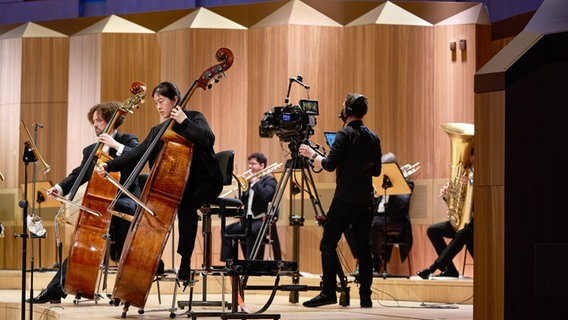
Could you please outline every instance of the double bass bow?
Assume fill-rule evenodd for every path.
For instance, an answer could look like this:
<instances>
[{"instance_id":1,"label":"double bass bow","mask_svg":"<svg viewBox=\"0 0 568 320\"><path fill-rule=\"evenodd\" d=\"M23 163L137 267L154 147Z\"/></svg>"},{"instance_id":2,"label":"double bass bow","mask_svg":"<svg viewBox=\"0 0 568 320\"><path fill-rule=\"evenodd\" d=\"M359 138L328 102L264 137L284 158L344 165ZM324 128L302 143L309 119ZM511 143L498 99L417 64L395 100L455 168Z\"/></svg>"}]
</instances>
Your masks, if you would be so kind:
<instances>
[{"instance_id":1,"label":"double bass bow","mask_svg":"<svg viewBox=\"0 0 568 320\"><path fill-rule=\"evenodd\" d=\"M148 209L139 207L136 212L126 239L115 279L114 289L112 295L115 305L124 304L123 313L124 318L130 305L144 308L161 257L172 228L177 211L185 190L189 175L193 152L193 143L174 131L173 127L176 122L170 118L162 126L133 171L132 176L140 172L158 144L162 142L160 152L154 163L139 200L134 201L138 203L144 203ZM220 63L207 69L196 79L178 104L181 109L185 109L186 104L197 88L207 89L212 87L211 81L216 82L233 63L233 54L228 48L220 48L215 55ZM122 190L121 186L109 177L110 181Z\"/></svg>"},{"instance_id":2,"label":"double bass bow","mask_svg":"<svg viewBox=\"0 0 568 320\"><path fill-rule=\"evenodd\" d=\"M106 208L116 195L118 189L108 185L96 172L92 172L81 205L75 204L72 200L94 160L99 163L113 158L103 150L104 144L97 142L74 183L68 199L61 197L55 198L65 203L74 205L80 208L74 231L67 261L67 267L64 291L68 294L95 300L98 277L106 248L106 240L104 236L108 231L111 216L106 212ZM139 108L146 94L146 85L141 82L134 82L129 90L135 95L125 101L113 114L104 131L104 132L111 135L114 130L116 122L120 117L132 112L132 108ZM66 220L59 216L62 211L61 208L55 218L56 224L61 220ZM116 178L120 180L119 173L115 173ZM59 235L57 239L59 245Z\"/></svg>"}]
</instances>

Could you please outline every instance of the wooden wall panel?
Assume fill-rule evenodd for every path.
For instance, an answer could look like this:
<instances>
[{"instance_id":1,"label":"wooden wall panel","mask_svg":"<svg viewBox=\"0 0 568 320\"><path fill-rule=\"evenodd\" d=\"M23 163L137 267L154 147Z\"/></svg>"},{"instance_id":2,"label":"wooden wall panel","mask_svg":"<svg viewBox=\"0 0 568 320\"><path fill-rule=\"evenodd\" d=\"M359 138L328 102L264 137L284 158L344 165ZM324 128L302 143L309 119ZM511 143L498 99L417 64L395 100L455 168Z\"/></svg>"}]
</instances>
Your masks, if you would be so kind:
<instances>
[{"instance_id":1,"label":"wooden wall panel","mask_svg":"<svg viewBox=\"0 0 568 320\"><path fill-rule=\"evenodd\" d=\"M384 152L395 152L400 164L421 162L421 169L416 177L430 177L432 161L430 160L431 140L423 137L431 137L432 95L433 84L432 48L433 28L427 27L392 25L364 25L366 26L346 27L346 51L345 61L346 79L349 84L347 91L358 91L368 96L370 107L364 122L380 135Z\"/></svg>"},{"instance_id":2,"label":"wooden wall panel","mask_svg":"<svg viewBox=\"0 0 568 320\"><path fill-rule=\"evenodd\" d=\"M499 91L479 94L475 96L476 140L480 148L476 148L476 175L474 193L479 196L474 198L475 214L476 226L474 236L474 244L477 253L475 273L474 292L485 292L476 296L476 303L473 308L476 319L501 319L504 314L504 305L494 301L504 301L505 285L505 234L505 205L504 201L505 189L505 122L505 91Z\"/></svg>"},{"instance_id":3,"label":"wooden wall panel","mask_svg":"<svg viewBox=\"0 0 568 320\"><path fill-rule=\"evenodd\" d=\"M0 171L5 176L5 181L0 182L1 188L14 188L18 187L20 178L19 171L19 165L21 160L19 132L20 120L21 84L22 46L22 38L15 39L6 39L0 40L0 117L2 124L0 127Z\"/></svg>"},{"instance_id":4,"label":"wooden wall panel","mask_svg":"<svg viewBox=\"0 0 568 320\"><path fill-rule=\"evenodd\" d=\"M22 89L21 118L26 124L45 162L51 166L50 172L42 175L43 169L39 160L36 165L36 181L52 181L54 177L65 174L65 167L59 164L65 163L66 155L66 144L57 142L65 141L66 133L67 91L69 64L69 38L65 37L59 38L46 38L32 37L23 39L22 66ZM21 143L20 152L23 152L23 141L28 140L25 135L21 133ZM23 183L24 166L20 165L20 183ZM28 182L33 182L33 172L29 170ZM35 125L42 124L43 128Z\"/></svg>"},{"instance_id":5,"label":"wooden wall panel","mask_svg":"<svg viewBox=\"0 0 568 320\"><path fill-rule=\"evenodd\" d=\"M64 175L54 177L55 183L63 179L73 169L80 165L82 157L82 149L89 144L94 143L96 138L94 130L88 121L87 116L88 110L95 104L100 102L101 94L101 38L102 34L90 34L86 35L74 36L70 38L69 67L69 79L67 121L67 149L71 152L67 152L66 170Z\"/></svg>"},{"instance_id":6,"label":"wooden wall panel","mask_svg":"<svg viewBox=\"0 0 568 320\"><path fill-rule=\"evenodd\" d=\"M7 157L0 162L8 166L0 168L7 180L1 184L3 199L1 206L2 210L1 222L6 226L6 235L2 250L3 268L21 267L22 238L13 238L14 234L21 234L25 210L16 205L23 196L24 189L23 183L27 178L28 186L27 190L29 199L35 199L34 189L29 188L34 180L34 164L24 165L22 158L24 142L35 138L40 154L47 165L51 165L53 158L65 159L65 152L56 141L64 141L64 135L57 134L61 115L65 115L66 106L68 63L68 38L21 37L16 39L5 39L0 42L1 79L0 110L2 137L2 157ZM53 265L55 251L53 246L47 250L39 250L39 240L35 240L35 267L38 267L40 257L50 260L49 266ZM38 158L36 181L50 180L52 172L43 175L44 168ZM42 215L41 210L31 200L26 210L28 214ZM44 225L47 231L46 237L53 240L54 234L52 225L48 221ZM24 121L30 131L31 139L20 125L20 120ZM36 123L53 130L41 129ZM31 248L31 242L27 241L28 252Z\"/></svg>"},{"instance_id":7,"label":"wooden wall panel","mask_svg":"<svg viewBox=\"0 0 568 320\"><path fill-rule=\"evenodd\" d=\"M338 115L346 95L345 86L346 76L343 65L344 53L342 49L344 45L344 29L339 27L305 26L292 25L288 27L287 43L288 59L288 78L284 73L281 77L282 81L286 81L289 77L303 76L303 82L310 85L309 92L294 82L290 96L290 102L297 105L300 99L312 98L319 102L319 114L316 118L318 123L314 126L314 132L310 138L313 143L317 143L329 149L326 144L323 132L328 131L337 131L343 124ZM314 180L318 182L335 182L335 174L323 173L314 175ZM287 81L286 85L279 87L281 94L275 97L285 96L287 85Z\"/></svg>"},{"instance_id":8,"label":"wooden wall panel","mask_svg":"<svg viewBox=\"0 0 568 320\"><path fill-rule=\"evenodd\" d=\"M292 83L288 96L289 77L303 76L303 82L310 85L309 98L318 100L320 116L316 116L317 123L310 138L313 142L325 145L323 131L336 131L341 125L337 116L344 94L340 86L341 80L341 61L342 53L336 53L342 45L340 28L315 26L272 26L263 28L254 28L249 31L249 105L250 109L249 128L251 134L249 139L250 151L262 150L268 157L269 162L285 162L291 158L291 151L296 149L298 142L289 145L290 141L282 141L276 132L272 138L259 138L258 127L264 113L272 110L274 106L285 106L287 96L290 104L297 105L300 99L308 99L308 92L298 84ZM333 181L328 173L314 176L315 181ZM299 135L296 140L301 140Z\"/></svg>"},{"instance_id":9,"label":"wooden wall panel","mask_svg":"<svg viewBox=\"0 0 568 320\"><path fill-rule=\"evenodd\" d=\"M476 25L458 25L456 26L441 26L435 27L434 50L434 71L435 80L431 126L433 137L434 151L432 161L435 165L435 169L433 173L435 177L449 177L450 153L450 145L448 135L438 126L443 123L453 122L474 123L474 104L473 75L476 70L475 32ZM450 51L450 42L457 42L455 51ZM467 41L465 50L460 49L461 40Z\"/></svg>"},{"instance_id":10,"label":"wooden wall panel","mask_svg":"<svg viewBox=\"0 0 568 320\"><path fill-rule=\"evenodd\" d=\"M64 101L67 97L67 91L69 60L69 38L65 37L51 38L29 37L31 38L24 38L23 44L22 69L22 73L25 77L22 81L23 88L22 95L22 103L51 102L59 102Z\"/></svg>"},{"instance_id":11,"label":"wooden wall panel","mask_svg":"<svg viewBox=\"0 0 568 320\"><path fill-rule=\"evenodd\" d=\"M133 82L140 81L147 85L147 95L145 101L139 109L134 109L120 129L122 131L136 134L142 142L152 126L156 125L159 118L151 97L152 88L160 81L160 49L156 34L118 33L102 33L101 38L101 55L100 60L101 85L100 101L117 101L122 102L133 96L130 89Z\"/></svg>"},{"instance_id":12,"label":"wooden wall panel","mask_svg":"<svg viewBox=\"0 0 568 320\"><path fill-rule=\"evenodd\" d=\"M503 186L505 181L505 156L504 152L505 148L504 142L505 128L503 124L505 120L505 92L500 91L496 92L490 92L476 95L476 107L475 111L476 121L476 141L483 147L476 151L476 163L484 170L476 170L475 186Z\"/></svg>"},{"instance_id":13,"label":"wooden wall panel","mask_svg":"<svg viewBox=\"0 0 568 320\"><path fill-rule=\"evenodd\" d=\"M250 151L262 151L267 157L269 162L286 162L290 154L288 143L281 142L276 134L270 138L260 138L258 132L260 122L264 113L271 110L275 106L286 106L285 100L287 93L289 77L301 74L302 70L289 70L288 26L275 26L262 28L253 28L248 31L248 59L249 63L248 74L248 114L247 131L251 133L247 138L247 143ZM293 87L289 96L291 102L297 101L301 93L298 85ZM303 78L307 83L312 81L308 78ZM245 169L242 165L240 173Z\"/></svg>"},{"instance_id":14,"label":"wooden wall panel","mask_svg":"<svg viewBox=\"0 0 568 320\"><path fill-rule=\"evenodd\" d=\"M220 63L216 58L216 52L223 47L230 49L234 57L233 64L225 73L218 83L213 83L210 89L197 88L185 108L201 111L206 117L212 129L216 136L215 147L216 152L230 149L235 150L235 163L243 163L246 159L247 148L245 143L247 132L246 118L248 111L248 106L246 94L248 85L246 73L247 68L246 37L245 30L188 29L165 31L158 34L162 50L161 69L161 81L171 81L179 87L180 92L184 95L196 79L213 66Z\"/></svg>"},{"instance_id":15,"label":"wooden wall panel","mask_svg":"<svg viewBox=\"0 0 568 320\"><path fill-rule=\"evenodd\" d=\"M477 186L473 189L476 195L474 203L476 209L476 227L474 231L474 245L476 252L476 267L474 271L474 292L483 292L483 294L476 294L475 299L474 311L475 319L504 319L505 311L504 301L505 293L505 258L506 254L505 241L505 185L495 185L493 186Z\"/></svg>"},{"instance_id":16,"label":"wooden wall panel","mask_svg":"<svg viewBox=\"0 0 568 320\"><path fill-rule=\"evenodd\" d=\"M474 245L477 249L477 267L474 272L474 292L484 292L477 295L474 310L475 319L503 319L505 314L504 300L505 294L505 234L505 139L505 121L506 91L495 91L476 94L475 99L476 135L477 146L476 151L476 175L474 192L480 196L474 198L474 206L481 209L476 210L476 227L474 235ZM509 43L511 39L505 39L492 42L492 52L496 53Z\"/></svg>"}]
</instances>

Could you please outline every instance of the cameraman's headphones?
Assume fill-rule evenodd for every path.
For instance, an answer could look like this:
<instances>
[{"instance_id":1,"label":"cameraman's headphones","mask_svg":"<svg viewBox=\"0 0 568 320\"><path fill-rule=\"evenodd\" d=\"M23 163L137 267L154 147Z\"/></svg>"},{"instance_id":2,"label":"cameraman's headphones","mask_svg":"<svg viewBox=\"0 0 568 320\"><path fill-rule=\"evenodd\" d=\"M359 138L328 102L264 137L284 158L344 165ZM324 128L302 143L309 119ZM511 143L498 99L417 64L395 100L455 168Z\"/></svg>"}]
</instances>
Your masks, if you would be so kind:
<instances>
[{"instance_id":1,"label":"cameraman's headphones","mask_svg":"<svg viewBox=\"0 0 568 320\"><path fill-rule=\"evenodd\" d=\"M355 106L359 100L365 95L357 94L355 96L355 99L353 99L352 103L346 106L346 110L345 113L347 117L352 116L353 114L353 106Z\"/></svg>"}]
</instances>

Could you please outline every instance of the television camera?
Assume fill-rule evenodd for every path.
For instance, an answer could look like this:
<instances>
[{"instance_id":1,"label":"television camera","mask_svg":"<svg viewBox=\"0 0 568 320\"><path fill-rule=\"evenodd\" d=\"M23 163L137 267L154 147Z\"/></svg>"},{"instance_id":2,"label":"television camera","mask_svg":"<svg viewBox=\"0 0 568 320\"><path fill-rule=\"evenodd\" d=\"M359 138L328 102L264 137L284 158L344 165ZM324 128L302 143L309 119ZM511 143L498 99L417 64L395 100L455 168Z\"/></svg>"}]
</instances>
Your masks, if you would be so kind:
<instances>
[{"instance_id":1,"label":"television camera","mask_svg":"<svg viewBox=\"0 0 568 320\"><path fill-rule=\"evenodd\" d=\"M309 85L302 83L302 76L298 75L299 76L290 78L288 90L288 95L292 83L297 83L304 87L308 92L308 99L299 100L299 104L295 105L288 103L288 96L285 100L286 106L274 106L271 110L264 113L259 126L259 136L265 138L270 138L277 135L281 141L286 142L301 140L306 140L314 133L313 128L316 124L316 116L319 115L319 109L318 100L309 100Z\"/></svg>"}]
</instances>

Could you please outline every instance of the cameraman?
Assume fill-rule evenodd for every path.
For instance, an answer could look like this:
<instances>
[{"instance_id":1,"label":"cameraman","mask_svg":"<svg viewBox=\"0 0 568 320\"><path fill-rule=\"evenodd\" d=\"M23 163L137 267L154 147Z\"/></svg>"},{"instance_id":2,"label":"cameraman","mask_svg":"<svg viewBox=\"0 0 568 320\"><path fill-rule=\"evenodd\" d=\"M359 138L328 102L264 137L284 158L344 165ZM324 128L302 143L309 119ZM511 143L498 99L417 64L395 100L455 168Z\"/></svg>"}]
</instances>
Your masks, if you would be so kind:
<instances>
[{"instance_id":1,"label":"cameraman","mask_svg":"<svg viewBox=\"0 0 568 320\"><path fill-rule=\"evenodd\" d=\"M336 292L336 278L338 267L337 245L344 231L351 225L355 234L356 245L359 253L360 281L359 295L361 308L372 308L371 292L372 274L371 252L369 238L373 215L374 191L372 183L372 176L379 176L381 171L381 147L378 135L363 125L362 119L367 112L368 108L367 98L360 94L349 93L344 101L340 116L344 123L344 127L337 132L336 138L327 157L323 157L306 144L302 144L299 149L300 155L308 158L328 171L336 170L336 187L333 199L328 212L324 226L324 230L320 246L323 276L322 292L317 296L303 303L305 307L316 307L337 303Z\"/></svg>"}]
</instances>

